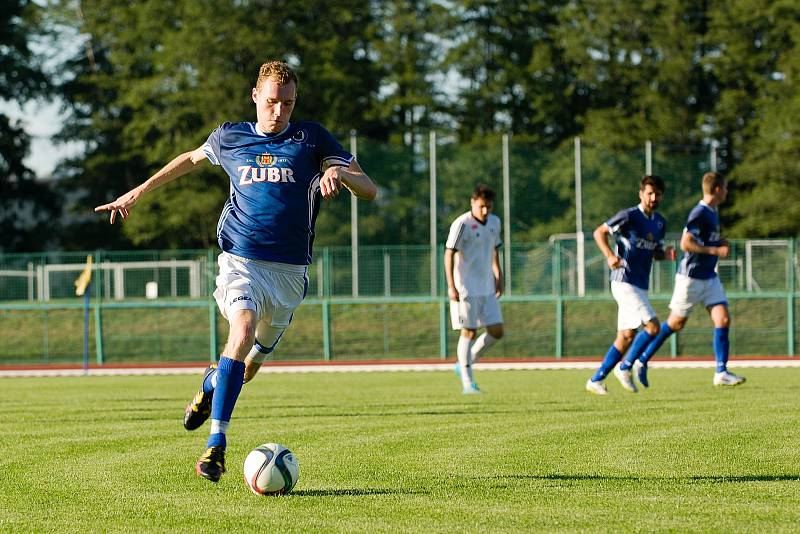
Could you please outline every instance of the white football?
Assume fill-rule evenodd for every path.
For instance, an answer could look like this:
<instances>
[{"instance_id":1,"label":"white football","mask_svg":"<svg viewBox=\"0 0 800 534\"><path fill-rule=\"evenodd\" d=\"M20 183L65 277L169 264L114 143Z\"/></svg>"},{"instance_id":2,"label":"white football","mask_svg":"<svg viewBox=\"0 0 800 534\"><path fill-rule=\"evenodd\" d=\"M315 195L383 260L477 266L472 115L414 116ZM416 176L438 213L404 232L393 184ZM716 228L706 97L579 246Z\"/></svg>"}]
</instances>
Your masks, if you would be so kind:
<instances>
[{"instance_id":1,"label":"white football","mask_svg":"<svg viewBox=\"0 0 800 534\"><path fill-rule=\"evenodd\" d=\"M255 448L247 456L244 463L244 479L249 488L257 495L280 495L285 494L292 490L298 480L299 468L297 460L291 451L280 444L272 443L266 443Z\"/></svg>"}]
</instances>

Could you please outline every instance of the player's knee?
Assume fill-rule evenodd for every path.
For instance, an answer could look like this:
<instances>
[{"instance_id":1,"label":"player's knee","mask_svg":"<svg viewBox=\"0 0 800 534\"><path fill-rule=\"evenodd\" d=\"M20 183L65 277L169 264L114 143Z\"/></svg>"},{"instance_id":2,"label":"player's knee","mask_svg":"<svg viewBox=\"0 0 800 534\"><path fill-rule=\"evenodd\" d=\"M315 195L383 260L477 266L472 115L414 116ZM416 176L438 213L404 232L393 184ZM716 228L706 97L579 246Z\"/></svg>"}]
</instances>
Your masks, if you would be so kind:
<instances>
[{"instance_id":1,"label":"player's knee","mask_svg":"<svg viewBox=\"0 0 800 534\"><path fill-rule=\"evenodd\" d=\"M727 314L716 318L714 322L716 328L729 328L730 323L730 319L728 315Z\"/></svg>"},{"instance_id":2,"label":"player's knee","mask_svg":"<svg viewBox=\"0 0 800 534\"><path fill-rule=\"evenodd\" d=\"M623 330L618 332L617 339L621 343L622 343L626 346L631 343L635 336L635 330Z\"/></svg>"},{"instance_id":3,"label":"player's knee","mask_svg":"<svg viewBox=\"0 0 800 534\"><path fill-rule=\"evenodd\" d=\"M686 317L670 316L668 319L667 323L672 331L677 332L683 329L686 323L687 319Z\"/></svg>"},{"instance_id":4,"label":"player's knee","mask_svg":"<svg viewBox=\"0 0 800 534\"><path fill-rule=\"evenodd\" d=\"M486 329L488 333L494 338L498 340L504 337L504 330L502 325L494 325Z\"/></svg>"},{"instance_id":5,"label":"player's knee","mask_svg":"<svg viewBox=\"0 0 800 534\"><path fill-rule=\"evenodd\" d=\"M660 331L660 326L658 322L656 321L651 321L647 323L646 323L644 329L645 327L645 329L649 335L653 336L657 335Z\"/></svg>"},{"instance_id":6,"label":"player's knee","mask_svg":"<svg viewBox=\"0 0 800 534\"><path fill-rule=\"evenodd\" d=\"M460 336L471 340L474 340L476 336L476 330L468 329L461 329Z\"/></svg>"}]
</instances>

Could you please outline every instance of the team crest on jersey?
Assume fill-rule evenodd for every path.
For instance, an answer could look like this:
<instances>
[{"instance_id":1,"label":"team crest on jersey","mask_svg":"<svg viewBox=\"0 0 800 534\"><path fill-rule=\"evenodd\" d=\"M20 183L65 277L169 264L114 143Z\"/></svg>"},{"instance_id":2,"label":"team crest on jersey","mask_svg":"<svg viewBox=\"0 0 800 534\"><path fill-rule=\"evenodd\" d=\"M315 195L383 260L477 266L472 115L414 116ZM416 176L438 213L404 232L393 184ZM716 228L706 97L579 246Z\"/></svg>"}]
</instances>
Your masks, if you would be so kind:
<instances>
[{"instance_id":1,"label":"team crest on jersey","mask_svg":"<svg viewBox=\"0 0 800 534\"><path fill-rule=\"evenodd\" d=\"M266 152L258 156L256 156L255 161L257 165L261 167L265 167L271 165L276 162L276 157Z\"/></svg>"},{"instance_id":2,"label":"team crest on jersey","mask_svg":"<svg viewBox=\"0 0 800 534\"><path fill-rule=\"evenodd\" d=\"M305 130L300 130L296 132L295 132L292 137L292 141L299 142L303 142L306 140L307 136Z\"/></svg>"},{"instance_id":3,"label":"team crest on jersey","mask_svg":"<svg viewBox=\"0 0 800 534\"><path fill-rule=\"evenodd\" d=\"M654 237L652 233L648 232L646 236L646 239L650 241L653 241L654 239Z\"/></svg>"}]
</instances>

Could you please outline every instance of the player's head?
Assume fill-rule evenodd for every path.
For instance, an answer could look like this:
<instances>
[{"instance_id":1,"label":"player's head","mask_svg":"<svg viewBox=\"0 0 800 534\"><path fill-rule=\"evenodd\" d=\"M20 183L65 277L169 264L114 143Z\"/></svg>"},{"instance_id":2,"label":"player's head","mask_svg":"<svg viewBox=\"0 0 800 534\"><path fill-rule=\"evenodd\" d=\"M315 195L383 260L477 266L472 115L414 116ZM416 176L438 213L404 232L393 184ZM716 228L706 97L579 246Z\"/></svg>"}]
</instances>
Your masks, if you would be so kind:
<instances>
[{"instance_id":1,"label":"player's head","mask_svg":"<svg viewBox=\"0 0 800 534\"><path fill-rule=\"evenodd\" d=\"M289 65L281 61L271 61L261 65L255 87L252 90L252 98L256 106L259 129L266 133L276 133L285 129L289 122L296 101L298 82L298 78Z\"/></svg>"},{"instance_id":2,"label":"player's head","mask_svg":"<svg viewBox=\"0 0 800 534\"><path fill-rule=\"evenodd\" d=\"M664 181L660 176L654 175L644 175L641 180L639 193L641 204L647 214L652 213L660 204L663 198L665 187Z\"/></svg>"},{"instance_id":3,"label":"player's head","mask_svg":"<svg viewBox=\"0 0 800 534\"><path fill-rule=\"evenodd\" d=\"M714 204L720 204L727 198L727 182L725 178L721 173L711 171L705 173L702 178L702 188L704 197L713 197Z\"/></svg>"},{"instance_id":4,"label":"player's head","mask_svg":"<svg viewBox=\"0 0 800 534\"><path fill-rule=\"evenodd\" d=\"M471 212L474 217L481 222L485 222L492 210L494 201L496 194L492 189L485 185L479 184L474 188L471 198Z\"/></svg>"}]
</instances>

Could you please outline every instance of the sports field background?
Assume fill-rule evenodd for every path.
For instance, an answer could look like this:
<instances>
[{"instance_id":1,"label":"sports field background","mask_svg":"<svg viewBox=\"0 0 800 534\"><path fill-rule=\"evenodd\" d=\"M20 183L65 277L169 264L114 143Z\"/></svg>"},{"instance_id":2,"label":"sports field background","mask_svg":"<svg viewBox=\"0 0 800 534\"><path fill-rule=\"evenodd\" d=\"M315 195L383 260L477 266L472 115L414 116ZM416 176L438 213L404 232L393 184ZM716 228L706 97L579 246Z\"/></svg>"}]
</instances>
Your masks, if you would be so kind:
<instances>
[{"instance_id":1,"label":"sports field background","mask_svg":"<svg viewBox=\"0 0 800 534\"><path fill-rule=\"evenodd\" d=\"M477 378L486 394L465 398L451 370L439 372L262 374L243 389L229 432L228 472L216 486L194 475L193 464L204 448L207 426L191 434L181 426L182 409L197 387L198 376L27 378L3 379L1 422L0 530L4 532L478 532L796 532L800 519L800 418L797 408L800 371L793 369L746 369L747 384L730 390L711 387L712 369L653 369L651 389L633 396L612 382L604 399L581 390L589 371L479 371ZM241 466L249 449L269 440L287 445L300 459L300 479L292 495L267 499L252 495L242 480Z\"/></svg>"}]
</instances>

